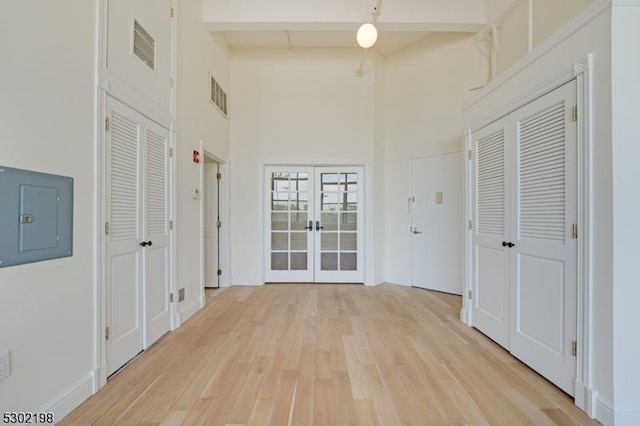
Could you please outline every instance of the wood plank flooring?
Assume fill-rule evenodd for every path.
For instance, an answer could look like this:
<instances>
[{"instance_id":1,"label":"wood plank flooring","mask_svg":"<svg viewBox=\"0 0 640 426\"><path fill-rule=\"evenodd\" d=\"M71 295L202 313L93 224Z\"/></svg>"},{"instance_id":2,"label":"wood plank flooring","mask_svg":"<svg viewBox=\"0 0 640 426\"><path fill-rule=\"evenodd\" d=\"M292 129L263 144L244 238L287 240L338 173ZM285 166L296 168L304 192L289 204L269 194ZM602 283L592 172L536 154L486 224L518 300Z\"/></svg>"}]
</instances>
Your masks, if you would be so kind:
<instances>
[{"instance_id":1,"label":"wood plank flooring","mask_svg":"<svg viewBox=\"0 0 640 426\"><path fill-rule=\"evenodd\" d=\"M157 344L110 379L105 387L63 420L60 425L370 425L584 425L597 424L576 407L570 398L480 333L459 322L460 297L400 286L319 285L301 284L254 287L232 287L221 293L179 329L163 337Z\"/></svg>"}]
</instances>

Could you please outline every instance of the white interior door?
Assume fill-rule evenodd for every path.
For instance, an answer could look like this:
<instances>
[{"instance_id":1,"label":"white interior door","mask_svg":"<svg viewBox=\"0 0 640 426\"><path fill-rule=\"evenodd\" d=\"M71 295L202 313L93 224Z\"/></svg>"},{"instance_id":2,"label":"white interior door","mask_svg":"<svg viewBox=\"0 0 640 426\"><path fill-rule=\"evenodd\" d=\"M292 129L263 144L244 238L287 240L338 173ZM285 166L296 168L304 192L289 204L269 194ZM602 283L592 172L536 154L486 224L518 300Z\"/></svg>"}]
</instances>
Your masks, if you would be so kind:
<instances>
[{"instance_id":1,"label":"white interior door","mask_svg":"<svg viewBox=\"0 0 640 426\"><path fill-rule=\"evenodd\" d=\"M509 205L510 193L508 166L508 148L505 143L509 133L509 118L505 117L473 134L473 196L474 218L472 240L472 311L473 325L505 348L509 348L510 288L510 253L505 245L509 231L509 219L505 209Z\"/></svg>"},{"instance_id":2,"label":"white interior door","mask_svg":"<svg viewBox=\"0 0 640 426\"><path fill-rule=\"evenodd\" d=\"M218 181L217 176L218 170L218 163L209 160L205 157L204 172L204 221L203 225L204 241L204 267L205 287L210 288L215 288L219 287L219 277L217 272L219 268L219 236L217 224L219 217L219 212Z\"/></svg>"},{"instance_id":3,"label":"white interior door","mask_svg":"<svg viewBox=\"0 0 640 426\"><path fill-rule=\"evenodd\" d=\"M573 395L577 360L572 354L572 342L576 339L577 257L577 240L573 238L573 225L577 223L576 123L572 120L572 108L576 101L576 85L574 81L527 105L512 114L512 140L517 151L514 156L517 180L517 198L512 200L511 208L513 241L511 280L513 284L512 297L511 352L569 394Z\"/></svg>"},{"instance_id":4,"label":"white interior door","mask_svg":"<svg viewBox=\"0 0 640 426\"><path fill-rule=\"evenodd\" d=\"M146 122L146 143L143 150L145 160L143 170L144 197L145 203L144 215L146 245L143 249L144 255L144 272L143 283L145 290L145 349L171 329L169 266L169 221L168 217L169 207L169 131L151 122Z\"/></svg>"},{"instance_id":5,"label":"white interior door","mask_svg":"<svg viewBox=\"0 0 640 426\"><path fill-rule=\"evenodd\" d=\"M363 235L362 231L363 223L363 169L356 167L315 167L316 194L314 210L315 238L314 248L315 282L340 282L359 283L363 282Z\"/></svg>"},{"instance_id":6,"label":"white interior door","mask_svg":"<svg viewBox=\"0 0 640 426\"><path fill-rule=\"evenodd\" d=\"M139 244L142 239L142 217L141 176L140 172L142 163L140 153L142 116L115 102L108 102L107 111L110 118L111 131L106 134L106 197L107 215L105 273L106 284L105 293L105 318L107 330L106 351L107 374L110 375L143 350L143 329L141 284L143 269L142 251Z\"/></svg>"},{"instance_id":7,"label":"white interior door","mask_svg":"<svg viewBox=\"0 0 640 426\"><path fill-rule=\"evenodd\" d=\"M169 295L169 152L169 134L167 130L151 122L140 114L108 97L106 110L110 127L105 136L106 145L105 190L106 195L105 294L106 350L107 375L110 375L169 330L171 318Z\"/></svg>"},{"instance_id":8,"label":"white interior door","mask_svg":"<svg viewBox=\"0 0 640 426\"><path fill-rule=\"evenodd\" d=\"M266 188L265 201L265 228L266 232L265 263L266 267L265 280L269 282L314 282L314 260L313 255L314 243L313 209L312 209L314 182L313 168L305 167L267 167L265 175Z\"/></svg>"},{"instance_id":9,"label":"white interior door","mask_svg":"<svg viewBox=\"0 0 640 426\"><path fill-rule=\"evenodd\" d=\"M363 240L362 236L363 214L363 169L359 167L267 167L265 175L266 188L265 199L265 263L266 267L265 278L266 282L363 282Z\"/></svg>"},{"instance_id":10,"label":"white interior door","mask_svg":"<svg viewBox=\"0 0 640 426\"><path fill-rule=\"evenodd\" d=\"M462 291L463 272L460 254L463 250L463 178L461 153L457 152L415 159L411 161L411 267L411 278L412 286L461 295Z\"/></svg>"}]
</instances>

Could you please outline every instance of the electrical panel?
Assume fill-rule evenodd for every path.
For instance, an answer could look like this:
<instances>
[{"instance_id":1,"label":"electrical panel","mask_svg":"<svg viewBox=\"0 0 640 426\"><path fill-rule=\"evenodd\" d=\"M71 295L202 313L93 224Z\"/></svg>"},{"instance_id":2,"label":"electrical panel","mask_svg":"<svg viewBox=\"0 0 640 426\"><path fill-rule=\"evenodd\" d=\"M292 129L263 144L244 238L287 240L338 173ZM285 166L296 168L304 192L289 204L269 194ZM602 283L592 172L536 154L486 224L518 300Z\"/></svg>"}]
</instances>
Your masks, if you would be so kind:
<instances>
[{"instance_id":1,"label":"electrical panel","mask_svg":"<svg viewBox=\"0 0 640 426\"><path fill-rule=\"evenodd\" d=\"M73 178L0 166L0 268L51 259L72 256L73 224Z\"/></svg>"}]
</instances>

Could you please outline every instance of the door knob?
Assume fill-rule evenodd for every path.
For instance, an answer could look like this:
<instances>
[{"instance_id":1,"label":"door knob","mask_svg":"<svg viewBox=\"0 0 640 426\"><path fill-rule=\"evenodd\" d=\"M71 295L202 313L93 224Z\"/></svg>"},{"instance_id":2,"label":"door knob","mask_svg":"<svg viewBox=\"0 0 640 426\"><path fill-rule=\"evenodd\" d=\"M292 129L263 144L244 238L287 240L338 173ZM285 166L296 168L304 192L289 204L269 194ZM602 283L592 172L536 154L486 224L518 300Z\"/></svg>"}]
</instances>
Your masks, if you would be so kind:
<instances>
[{"instance_id":1,"label":"door knob","mask_svg":"<svg viewBox=\"0 0 640 426\"><path fill-rule=\"evenodd\" d=\"M414 228L413 232L412 230L413 234L420 234L424 233L422 231L418 231L417 228Z\"/></svg>"},{"instance_id":2,"label":"door knob","mask_svg":"<svg viewBox=\"0 0 640 426\"><path fill-rule=\"evenodd\" d=\"M506 245L510 248L511 248L515 246L515 244L510 242Z\"/></svg>"},{"instance_id":3,"label":"door knob","mask_svg":"<svg viewBox=\"0 0 640 426\"><path fill-rule=\"evenodd\" d=\"M502 244L503 247L507 247L508 243L505 241L503 241Z\"/></svg>"},{"instance_id":4,"label":"door knob","mask_svg":"<svg viewBox=\"0 0 640 426\"><path fill-rule=\"evenodd\" d=\"M309 221L308 224L309 225L304 228L305 229L306 229L310 231L314 230L313 229L313 223L310 219Z\"/></svg>"}]
</instances>

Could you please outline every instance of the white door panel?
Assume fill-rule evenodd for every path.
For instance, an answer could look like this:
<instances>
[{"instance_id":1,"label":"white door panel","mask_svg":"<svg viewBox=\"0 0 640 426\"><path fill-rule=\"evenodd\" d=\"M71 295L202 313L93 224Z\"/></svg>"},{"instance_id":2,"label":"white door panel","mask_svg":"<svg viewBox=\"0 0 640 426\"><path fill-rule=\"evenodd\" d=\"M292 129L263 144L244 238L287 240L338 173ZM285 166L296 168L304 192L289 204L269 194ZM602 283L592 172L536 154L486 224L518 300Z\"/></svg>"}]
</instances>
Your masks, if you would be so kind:
<instances>
[{"instance_id":1,"label":"white door panel","mask_svg":"<svg viewBox=\"0 0 640 426\"><path fill-rule=\"evenodd\" d=\"M141 179L139 172L141 166L140 145L142 129L140 124L142 117L138 114L113 102L107 104L111 131L107 133L106 142L107 165L106 170L106 198L108 230L106 241L106 261L105 318L109 336L106 342L107 374L111 374L136 355L143 349L142 298L140 284L142 277L142 255L139 244L142 237L142 223L141 219L142 203L140 187Z\"/></svg>"},{"instance_id":2,"label":"white door panel","mask_svg":"<svg viewBox=\"0 0 640 426\"><path fill-rule=\"evenodd\" d=\"M106 133L106 172L105 181L107 229L105 259L105 319L107 330L106 351L107 375L111 374L155 341L170 329L168 204L169 194L168 131L152 123L140 114L108 97L106 113L109 118L110 128Z\"/></svg>"},{"instance_id":3,"label":"white door panel","mask_svg":"<svg viewBox=\"0 0 640 426\"><path fill-rule=\"evenodd\" d=\"M460 152L415 159L411 163L411 247L411 282L413 286L460 295L462 291L462 265L459 258L463 250L463 201L462 160Z\"/></svg>"},{"instance_id":4,"label":"white door panel","mask_svg":"<svg viewBox=\"0 0 640 426\"><path fill-rule=\"evenodd\" d=\"M576 340L577 240L572 238L572 225L577 222L576 124L572 119L572 108L576 101L576 84L572 82L519 109L512 115L515 165L518 199L512 204L513 232L517 237L512 253L516 266L512 275L514 286L512 305L514 320L511 325L511 352L569 394L573 395L576 366L576 358L571 354L572 341Z\"/></svg>"},{"instance_id":5,"label":"white door panel","mask_svg":"<svg viewBox=\"0 0 640 426\"><path fill-rule=\"evenodd\" d=\"M522 107L504 118L474 133L474 223L472 268L473 286L472 320L474 325L567 393L573 395L576 372L576 359L571 350L576 337L577 259L577 240L572 237L572 226L577 223L577 134L571 111L576 102L576 85L574 81Z\"/></svg>"},{"instance_id":6,"label":"white door panel","mask_svg":"<svg viewBox=\"0 0 640 426\"><path fill-rule=\"evenodd\" d=\"M170 329L169 272L169 222L168 218L169 204L169 136L168 131L148 121L144 154L145 162L144 173L145 225L145 238L150 245L142 249L145 254L145 275L143 281L145 289L145 347L149 346Z\"/></svg>"},{"instance_id":7,"label":"white door panel","mask_svg":"<svg viewBox=\"0 0 640 426\"><path fill-rule=\"evenodd\" d=\"M505 144L510 122L507 117L494 123L473 134L474 165L473 172L474 218L472 244L473 267L472 276L472 314L474 326L504 347L509 349L509 334L510 286L508 249L503 244L506 240L509 224L505 209L509 201L509 180L507 150Z\"/></svg>"}]
</instances>

